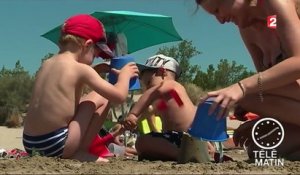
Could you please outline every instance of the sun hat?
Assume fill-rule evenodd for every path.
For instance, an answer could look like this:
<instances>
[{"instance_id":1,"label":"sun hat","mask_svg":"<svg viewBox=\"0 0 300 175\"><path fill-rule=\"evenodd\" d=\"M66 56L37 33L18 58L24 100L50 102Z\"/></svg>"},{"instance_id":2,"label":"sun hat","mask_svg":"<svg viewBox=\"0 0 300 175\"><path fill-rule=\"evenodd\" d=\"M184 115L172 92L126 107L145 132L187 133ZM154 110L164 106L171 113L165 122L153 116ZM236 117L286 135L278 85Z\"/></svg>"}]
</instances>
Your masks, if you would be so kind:
<instances>
[{"instance_id":1,"label":"sun hat","mask_svg":"<svg viewBox=\"0 0 300 175\"><path fill-rule=\"evenodd\" d=\"M113 53L107 45L106 42L107 42L105 30L103 24L96 18L90 15L86 14L79 14L71 17L66 20L62 26L61 32L64 34L69 34L81 37L85 39L91 39L97 46L97 47L105 53L105 54L98 55L104 58L110 58L115 57Z\"/></svg>"},{"instance_id":2,"label":"sun hat","mask_svg":"<svg viewBox=\"0 0 300 175\"><path fill-rule=\"evenodd\" d=\"M179 64L174 58L166 56L162 54L157 54L159 55L155 55L147 59L145 64L137 64L138 67L140 72L144 71L145 70L153 69L162 68L166 69L175 73L177 78L180 76L181 72Z\"/></svg>"}]
</instances>

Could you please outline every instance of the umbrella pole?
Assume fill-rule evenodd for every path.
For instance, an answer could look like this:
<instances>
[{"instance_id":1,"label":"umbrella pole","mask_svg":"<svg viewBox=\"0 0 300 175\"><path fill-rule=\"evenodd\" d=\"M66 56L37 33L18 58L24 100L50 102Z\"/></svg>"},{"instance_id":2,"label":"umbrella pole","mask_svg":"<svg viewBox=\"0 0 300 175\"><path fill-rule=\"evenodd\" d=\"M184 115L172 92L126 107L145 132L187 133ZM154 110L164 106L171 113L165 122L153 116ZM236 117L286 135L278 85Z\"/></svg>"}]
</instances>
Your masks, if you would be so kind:
<instances>
[{"instance_id":1,"label":"umbrella pole","mask_svg":"<svg viewBox=\"0 0 300 175\"><path fill-rule=\"evenodd\" d=\"M110 107L112 108L113 115L118 121L118 119L115 108L114 106Z\"/></svg>"},{"instance_id":2,"label":"umbrella pole","mask_svg":"<svg viewBox=\"0 0 300 175\"><path fill-rule=\"evenodd\" d=\"M126 116L124 106L125 105L121 104L121 108L122 116L121 120L123 121L125 118L125 114Z\"/></svg>"},{"instance_id":3,"label":"umbrella pole","mask_svg":"<svg viewBox=\"0 0 300 175\"><path fill-rule=\"evenodd\" d=\"M119 121L124 121L125 117L126 113L125 115L124 105L122 103L121 106L121 114L122 112L121 117ZM128 140L128 135L126 130L125 129L124 136L124 145L126 148ZM113 110L114 112L114 107ZM114 113L115 115L115 112Z\"/></svg>"},{"instance_id":4,"label":"umbrella pole","mask_svg":"<svg viewBox=\"0 0 300 175\"><path fill-rule=\"evenodd\" d=\"M130 112L131 105L133 104L133 100L134 92L132 91L130 91L130 99L128 101L127 106L126 104L127 108L125 112L124 106L123 104L121 105L122 111L122 121L124 121L124 120L129 112ZM131 137L132 135L131 131L127 131L127 129L124 133L124 143L125 147L127 146L130 135Z\"/></svg>"},{"instance_id":5,"label":"umbrella pole","mask_svg":"<svg viewBox=\"0 0 300 175\"><path fill-rule=\"evenodd\" d=\"M128 109L127 113L130 111L131 107L134 102L133 100L134 92L132 91L130 91L130 97L129 101L127 105Z\"/></svg>"},{"instance_id":6,"label":"umbrella pole","mask_svg":"<svg viewBox=\"0 0 300 175\"><path fill-rule=\"evenodd\" d=\"M223 150L223 146L222 142L214 142L216 149L219 154L219 162L223 162L223 155L224 157L223 153L224 154Z\"/></svg>"}]
</instances>

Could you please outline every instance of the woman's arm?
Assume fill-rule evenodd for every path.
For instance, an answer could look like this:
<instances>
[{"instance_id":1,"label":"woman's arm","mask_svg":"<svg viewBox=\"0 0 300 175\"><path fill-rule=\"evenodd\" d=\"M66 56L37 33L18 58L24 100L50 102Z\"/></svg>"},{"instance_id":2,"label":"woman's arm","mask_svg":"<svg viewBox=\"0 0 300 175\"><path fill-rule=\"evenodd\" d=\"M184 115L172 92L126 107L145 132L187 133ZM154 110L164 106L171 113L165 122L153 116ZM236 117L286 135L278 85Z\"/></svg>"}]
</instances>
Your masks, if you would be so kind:
<instances>
[{"instance_id":1,"label":"woman's arm","mask_svg":"<svg viewBox=\"0 0 300 175\"><path fill-rule=\"evenodd\" d=\"M263 101L263 93L268 90L274 89L290 84L294 82L300 78L300 21L295 8L295 1L291 0L269 0L264 2L263 6L266 10L267 15L277 15L277 29L275 29L279 37L283 50L288 57L289 58L260 73L244 79L239 83L234 84L230 86L216 91L210 92L207 95L204 99L212 96L216 97L212 106L209 111L212 112L219 106L223 109L219 113L220 115L229 108L235 104L247 94L256 94Z\"/></svg>"}]
</instances>

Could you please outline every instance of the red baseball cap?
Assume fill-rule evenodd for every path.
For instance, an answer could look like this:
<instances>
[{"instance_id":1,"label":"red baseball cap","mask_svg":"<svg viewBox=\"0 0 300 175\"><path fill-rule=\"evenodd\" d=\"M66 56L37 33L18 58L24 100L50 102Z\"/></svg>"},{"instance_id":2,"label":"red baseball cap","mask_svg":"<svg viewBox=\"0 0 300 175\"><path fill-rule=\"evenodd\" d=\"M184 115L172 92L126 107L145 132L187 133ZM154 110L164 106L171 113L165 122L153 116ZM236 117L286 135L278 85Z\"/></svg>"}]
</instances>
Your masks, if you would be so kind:
<instances>
[{"instance_id":1,"label":"red baseball cap","mask_svg":"<svg viewBox=\"0 0 300 175\"><path fill-rule=\"evenodd\" d=\"M81 37L85 39L90 39L97 45L100 50L104 52L105 53L100 53L99 57L100 56L105 59L114 57L113 53L107 45L106 42L107 42L105 30L103 24L96 18L90 15L86 14L81 14L70 17L64 23L62 27L62 33L75 35Z\"/></svg>"}]
</instances>

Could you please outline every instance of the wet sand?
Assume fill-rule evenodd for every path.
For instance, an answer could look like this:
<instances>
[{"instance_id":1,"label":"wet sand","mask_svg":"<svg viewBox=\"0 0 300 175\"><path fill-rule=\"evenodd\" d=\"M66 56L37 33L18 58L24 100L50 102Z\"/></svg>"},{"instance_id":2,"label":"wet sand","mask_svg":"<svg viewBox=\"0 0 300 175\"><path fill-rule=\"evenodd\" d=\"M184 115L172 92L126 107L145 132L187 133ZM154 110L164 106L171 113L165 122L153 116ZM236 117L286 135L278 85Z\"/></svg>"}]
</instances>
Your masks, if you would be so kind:
<instances>
[{"instance_id":1,"label":"wet sand","mask_svg":"<svg viewBox=\"0 0 300 175\"><path fill-rule=\"evenodd\" d=\"M247 157L245 151L240 149L232 149L226 151L225 154L231 156L235 161L216 164L211 162L207 163L194 163L178 164L177 162L147 161L138 161L136 157L131 160L129 160L123 157L117 157L109 158L111 162L101 164L82 162L71 160L67 160L55 158L49 158L37 156L33 157L23 158L17 160L13 158L9 159L0 159L0 174L300 174L300 162L295 162L285 161L283 166L279 166L259 167L254 164L247 161ZM9 129L4 127L0 127L0 148L9 149L18 148L24 150L21 141L22 128L14 129Z\"/></svg>"},{"instance_id":2,"label":"wet sand","mask_svg":"<svg viewBox=\"0 0 300 175\"><path fill-rule=\"evenodd\" d=\"M137 161L137 159L132 160L128 160L121 157L115 158L111 158L109 163L100 164L92 163L84 163L72 160L64 160L55 158L37 157L32 157L30 158L25 158L17 160L13 159L4 160L0 160L0 174L299 174L300 170L300 162L289 162L287 161L283 167L258 167L252 164L242 160L217 164L215 163L196 163L178 164L175 162L149 161ZM238 152L231 151L230 155L239 154Z\"/></svg>"}]
</instances>

